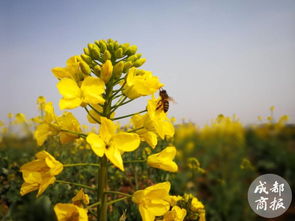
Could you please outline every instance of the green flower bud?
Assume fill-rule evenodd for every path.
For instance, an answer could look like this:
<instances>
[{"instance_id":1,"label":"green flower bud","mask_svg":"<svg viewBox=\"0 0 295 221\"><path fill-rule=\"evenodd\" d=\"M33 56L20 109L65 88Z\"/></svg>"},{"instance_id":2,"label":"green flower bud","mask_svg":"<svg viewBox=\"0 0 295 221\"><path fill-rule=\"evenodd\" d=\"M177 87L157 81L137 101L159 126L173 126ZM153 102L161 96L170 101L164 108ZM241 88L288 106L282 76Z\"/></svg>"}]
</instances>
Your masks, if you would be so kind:
<instances>
[{"instance_id":1,"label":"green flower bud","mask_svg":"<svg viewBox=\"0 0 295 221\"><path fill-rule=\"evenodd\" d=\"M131 45L133 46L130 46L126 52L127 55L134 55L135 54L137 50L137 46L135 45Z\"/></svg>"},{"instance_id":2,"label":"green flower bud","mask_svg":"<svg viewBox=\"0 0 295 221\"><path fill-rule=\"evenodd\" d=\"M95 44L88 44L88 47L90 51L93 58L97 60L100 59L100 51L99 47Z\"/></svg>"},{"instance_id":3,"label":"green flower bud","mask_svg":"<svg viewBox=\"0 0 295 221\"><path fill-rule=\"evenodd\" d=\"M90 52L89 48L84 48L83 50L86 55L90 56Z\"/></svg>"},{"instance_id":4,"label":"green flower bud","mask_svg":"<svg viewBox=\"0 0 295 221\"><path fill-rule=\"evenodd\" d=\"M125 43L121 45L121 46L123 50L123 54L125 54L127 51L130 45L129 43Z\"/></svg>"},{"instance_id":5,"label":"green flower bud","mask_svg":"<svg viewBox=\"0 0 295 221\"><path fill-rule=\"evenodd\" d=\"M123 72L124 68L124 63L125 62L121 61L115 65L113 70L113 74L117 77L120 77Z\"/></svg>"},{"instance_id":6,"label":"green flower bud","mask_svg":"<svg viewBox=\"0 0 295 221\"><path fill-rule=\"evenodd\" d=\"M118 42L119 41L114 41L114 50L117 50L120 46Z\"/></svg>"},{"instance_id":7,"label":"green flower bud","mask_svg":"<svg viewBox=\"0 0 295 221\"><path fill-rule=\"evenodd\" d=\"M122 48L118 48L115 52L115 58L119 58L123 57L123 49Z\"/></svg>"},{"instance_id":8,"label":"green flower bud","mask_svg":"<svg viewBox=\"0 0 295 221\"><path fill-rule=\"evenodd\" d=\"M99 47L102 53L103 52L104 53L107 48L107 45L105 41L104 40L100 40L99 43Z\"/></svg>"},{"instance_id":9,"label":"green flower bud","mask_svg":"<svg viewBox=\"0 0 295 221\"><path fill-rule=\"evenodd\" d=\"M124 66L123 72L127 72L129 69L130 68L132 67L132 62L129 61L125 63Z\"/></svg>"},{"instance_id":10,"label":"green flower bud","mask_svg":"<svg viewBox=\"0 0 295 221\"><path fill-rule=\"evenodd\" d=\"M141 58L137 60L132 64L136 67L139 67L143 65L146 61L146 59L145 58Z\"/></svg>"},{"instance_id":11,"label":"green flower bud","mask_svg":"<svg viewBox=\"0 0 295 221\"><path fill-rule=\"evenodd\" d=\"M131 55L133 56L129 56L127 59L127 61L133 62L137 59L136 56L137 55Z\"/></svg>"},{"instance_id":12,"label":"green flower bud","mask_svg":"<svg viewBox=\"0 0 295 221\"><path fill-rule=\"evenodd\" d=\"M114 50L114 43L113 42L109 42L107 45L107 49L111 52L115 51Z\"/></svg>"},{"instance_id":13,"label":"green flower bud","mask_svg":"<svg viewBox=\"0 0 295 221\"><path fill-rule=\"evenodd\" d=\"M136 55L135 53L136 59L137 59L141 58L142 54L141 53L137 53Z\"/></svg>"},{"instance_id":14,"label":"green flower bud","mask_svg":"<svg viewBox=\"0 0 295 221\"><path fill-rule=\"evenodd\" d=\"M87 64L91 66L92 65L92 61L91 57L85 54L82 54L81 57Z\"/></svg>"},{"instance_id":15,"label":"green flower bud","mask_svg":"<svg viewBox=\"0 0 295 221\"><path fill-rule=\"evenodd\" d=\"M91 69L87 63L83 61L82 60L79 64L79 66L81 70L85 75L89 75L91 73Z\"/></svg>"},{"instance_id":16,"label":"green flower bud","mask_svg":"<svg viewBox=\"0 0 295 221\"><path fill-rule=\"evenodd\" d=\"M103 59L104 61L112 59L111 58L111 53L107 50L104 51Z\"/></svg>"},{"instance_id":17,"label":"green flower bud","mask_svg":"<svg viewBox=\"0 0 295 221\"><path fill-rule=\"evenodd\" d=\"M98 77L100 77L101 70L101 66L99 65L95 65L93 68L93 73Z\"/></svg>"}]
</instances>

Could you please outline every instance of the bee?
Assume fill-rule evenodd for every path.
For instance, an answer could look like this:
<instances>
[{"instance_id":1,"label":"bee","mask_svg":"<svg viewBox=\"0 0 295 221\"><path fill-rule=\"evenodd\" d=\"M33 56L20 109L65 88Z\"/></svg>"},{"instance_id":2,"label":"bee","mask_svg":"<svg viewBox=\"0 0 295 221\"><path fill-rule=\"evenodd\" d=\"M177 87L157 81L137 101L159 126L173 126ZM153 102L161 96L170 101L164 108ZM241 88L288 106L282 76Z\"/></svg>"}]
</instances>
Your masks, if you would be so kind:
<instances>
[{"instance_id":1,"label":"bee","mask_svg":"<svg viewBox=\"0 0 295 221\"><path fill-rule=\"evenodd\" d=\"M169 110L169 101L174 101L173 98L169 97L169 94L168 96L167 91L161 88L160 87L159 95L161 98L158 103L157 106L156 110L162 109L165 113Z\"/></svg>"}]
</instances>

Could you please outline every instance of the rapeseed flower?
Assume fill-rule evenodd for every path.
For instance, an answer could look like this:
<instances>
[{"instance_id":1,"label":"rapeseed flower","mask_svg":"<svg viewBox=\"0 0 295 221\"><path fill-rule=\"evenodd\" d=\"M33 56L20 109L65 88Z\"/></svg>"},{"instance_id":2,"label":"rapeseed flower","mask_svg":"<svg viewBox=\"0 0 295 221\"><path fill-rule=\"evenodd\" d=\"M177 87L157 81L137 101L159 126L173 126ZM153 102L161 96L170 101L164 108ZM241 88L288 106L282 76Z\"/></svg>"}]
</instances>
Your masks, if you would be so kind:
<instances>
[{"instance_id":1,"label":"rapeseed flower","mask_svg":"<svg viewBox=\"0 0 295 221\"><path fill-rule=\"evenodd\" d=\"M152 131L148 131L148 130L144 128L144 121L147 116L148 115L142 115L136 114L138 115L134 115L131 119L131 121L135 128L143 128L135 132L140 136L141 140L147 142L150 147L155 148L158 142L157 138L157 134L156 133Z\"/></svg>"},{"instance_id":2,"label":"rapeseed flower","mask_svg":"<svg viewBox=\"0 0 295 221\"><path fill-rule=\"evenodd\" d=\"M88 195L84 193L83 189L79 189L81 190L72 198L72 203L78 206L84 205L88 205L89 203L89 197Z\"/></svg>"},{"instance_id":3,"label":"rapeseed flower","mask_svg":"<svg viewBox=\"0 0 295 221\"><path fill-rule=\"evenodd\" d=\"M164 182L145 188L147 189L137 191L133 194L132 201L137 204L138 204L139 210L143 221L154 221L155 217L158 216L162 216L169 211L170 207L169 200L170 182Z\"/></svg>"},{"instance_id":4,"label":"rapeseed flower","mask_svg":"<svg viewBox=\"0 0 295 221\"><path fill-rule=\"evenodd\" d=\"M104 93L105 89L105 85L103 81L99 78L88 76L82 82L80 88L78 85L75 81L69 78L64 78L59 81L57 85L57 87L62 96L63 96L59 103L59 106L61 110L66 109L71 109L81 106L79 105L92 104L103 104L105 101L102 95Z\"/></svg>"},{"instance_id":5,"label":"rapeseed flower","mask_svg":"<svg viewBox=\"0 0 295 221\"><path fill-rule=\"evenodd\" d=\"M118 129L116 124L110 120L104 117L100 117L101 125L100 129L99 134L91 133L90 132L86 139L90 145L92 149L97 156L101 157L105 155L115 166L124 171L123 162L121 154L123 152L129 152L133 151L138 148L140 143L140 139L138 135L134 133L120 132L116 134L116 130Z\"/></svg>"},{"instance_id":6,"label":"rapeseed flower","mask_svg":"<svg viewBox=\"0 0 295 221\"><path fill-rule=\"evenodd\" d=\"M62 131L63 130L69 130L75 132L81 132L80 124L79 123L72 113L68 112L64 112L62 115L57 118L57 124L58 126L61 130L58 135L62 144L68 143L73 141L79 137L77 135Z\"/></svg>"},{"instance_id":7,"label":"rapeseed flower","mask_svg":"<svg viewBox=\"0 0 295 221\"><path fill-rule=\"evenodd\" d=\"M34 133L34 138L36 139L38 146L42 146L49 136L56 135L60 135L60 140L62 144L70 142L74 140L79 137L77 135L68 133L63 131L64 130L68 130L76 132L80 132L81 130L80 125L78 121L74 116L73 114L69 112L64 112L60 117L56 116L54 110L53 106L51 102L49 102L44 105L44 115L43 119L39 125L37 127Z\"/></svg>"},{"instance_id":8,"label":"rapeseed flower","mask_svg":"<svg viewBox=\"0 0 295 221\"><path fill-rule=\"evenodd\" d=\"M58 221L88 221L87 210L76 205L69 203L59 203L54 206L54 210Z\"/></svg>"},{"instance_id":9,"label":"rapeseed flower","mask_svg":"<svg viewBox=\"0 0 295 221\"><path fill-rule=\"evenodd\" d=\"M81 67L89 66L87 64L87 63L82 60L80 56L72 56L72 57L68 59L66 63L66 67L56 67L52 69L52 71L55 77L59 79L68 78L72 79L77 82L78 82L84 79L84 75L83 71Z\"/></svg>"},{"instance_id":10,"label":"rapeseed flower","mask_svg":"<svg viewBox=\"0 0 295 221\"><path fill-rule=\"evenodd\" d=\"M155 99L157 98L153 98L148 101L147 109L148 113L147 112L146 117L144 122L144 126L148 131L152 131L158 134L158 135L161 139L165 139L166 135L168 137L173 137L175 130L174 132L174 127L167 115L163 110L159 109L157 110L158 105L161 98Z\"/></svg>"},{"instance_id":11,"label":"rapeseed flower","mask_svg":"<svg viewBox=\"0 0 295 221\"><path fill-rule=\"evenodd\" d=\"M184 209L177 206L174 206L171 211L168 211L164 216L164 217L163 221L183 221L187 213L188 212Z\"/></svg>"},{"instance_id":12,"label":"rapeseed flower","mask_svg":"<svg viewBox=\"0 0 295 221\"><path fill-rule=\"evenodd\" d=\"M169 146L165 148L165 149L158 153L148 156L147 162L150 167L158 168L167 171L172 172L176 172L178 171L178 167L176 163L172 160L175 158L176 152L176 148L173 146Z\"/></svg>"},{"instance_id":13,"label":"rapeseed flower","mask_svg":"<svg viewBox=\"0 0 295 221\"><path fill-rule=\"evenodd\" d=\"M158 77L152 75L152 72L137 69L133 67L129 69L128 74L127 72L126 82L123 88L123 92L128 98L133 99L137 98L141 96L151 95L153 94L162 87L165 85L161 83L160 82L158 78Z\"/></svg>"},{"instance_id":14,"label":"rapeseed flower","mask_svg":"<svg viewBox=\"0 0 295 221\"><path fill-rule=\"evenodd\" d=\"M21 173L22 171L23 178L25 182L22 184L20 192L21 195L24 195L28 193L33 191L38 190L37 197L41 195L46 189L49 185L54 183L55 181L55 176L59 174L63 169L63 164L58 161L51 155L47 152L46 151L42 151L40 152L39 152L35 155L37 159L23 165L20 169Z\"/></svg>"}]
</instances>

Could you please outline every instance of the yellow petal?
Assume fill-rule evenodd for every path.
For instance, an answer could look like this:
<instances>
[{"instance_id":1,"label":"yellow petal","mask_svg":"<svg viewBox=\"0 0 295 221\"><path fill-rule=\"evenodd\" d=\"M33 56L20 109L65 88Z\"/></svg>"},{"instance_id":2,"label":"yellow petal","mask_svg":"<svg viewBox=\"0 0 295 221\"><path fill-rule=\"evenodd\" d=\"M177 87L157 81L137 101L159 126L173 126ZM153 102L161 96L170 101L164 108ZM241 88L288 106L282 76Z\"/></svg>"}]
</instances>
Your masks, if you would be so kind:
<instances>
[{"instance_id":1,"label":"yellow petal","mask_svg":"<svg viewBox=\"0 0 295 221\"><path fill-rule=\"evenodd\" d=\"M82 203L86 205L90 204L89 203L89 197L88 195L84 193L83 189L79 189L81 190L72 198L72 202L77 205L81 205Z\"/></svg>"},{"instance_id":2,"label":"yellow petal","mask_svg":"<svg viewBox=\"0 0 295 221\"><path fill-rule=\"evenodd\" d=\"M64 78L58 82L57 87L61 95L66 99L70 99L79 98L81 95L80 89L75 81L71 79L67 78Z\"/></svg>"},{"instance_id":3,"label":"yellow petal","mask_svg":"<svg viewBox=\"0 0 295 221\"><path fill-rule=\"evenodd\" d=\"M138 204L142 202L140 201L142 201L144 197L144 192L145 194L144 190L140 190L136 191L134 194L133 192L132 200L133 202Z\"/></svg>"},{"instance_id":4,"label":"yellow petal","mask_svg":"<svg viewBox=\"0 0 295 221\"><path fill-rule=\"evenodd\" d=\"M83 102L91 104L101 104L105 102L104 98L101 95L104 93L105 89L105 85L103 81L101 79L88 76L90 77L86 77L82 83L81 88L81 90L83 94Z\"/></svg>"},{"instance_id":5,"label":"yellow petal","mask_svg":"<svg viewBox=\"0 0 295 221\"><path fill-rule=\"evenodd\" d=\"M50 123L55 120L56 115L55 114L52 102L47 102L44 106L45 117L45 121L48 123Z\"/></svg>"},{"instance_id":6,"label":"yellow petal","mask_svg":"<svg viewBox=\"0 0 295 221\"><path fill-rule=\"evenodd\" d=\"M34 133L34 137L37 142L38 147L39 146L42 146L46 140L47 140L48 136L52 135L52 131L50 126L49 125L45 123L46 124L42 124L38 125Z\"/></svg>"},{"instance_id":7,"label":"yellow petal","mask_svg":"<svg viewBox=\"0 0 295 221\"><path fill-rule=\"evenodd\" d=\"M168 202L164 200L158 199L153 199L155 200L151 200L149 204L148 203L149 212L156 216L161 216L165 214L165 213L169 211L170 206L169 202Z\"/></svg>"},{"instance_id":8,"label":"yellow petal","mask_svg":"<svg viewBox=\"0 0 295 221\"><path fill-rule=\"evenodd\" d=\"M108 144L109 144L111 138L115 133L117 129L116 123L115 125L114 122L104 117L101 117L101 124L100 131L100 135L107 145Z\"/></svg>"},{"instance_id":9,"label":"yellow petal","mask_svg":"<svg viewBox=\"0 0 295 221\"><path fill-rule=\"evenodd\" d=\"M112 76L113 68L112 62L109 60L108 60L102 65L101 70L101 77L104 82L107 83L111 77Z\"/></svg>"},{"instance_id":10,"label":"yellow petal","mask_svg":"<svg viewBox=\"0 0 295 221\"><path fill-rule=\"evenodd\" d=\"M44 167L46 167L45 161L43 160L34 160L32 161L27 163L21 166L20 171L37 171L43 168Z\"/></svg>"},{"instance_id":11,"label":"yellow petal","mask_svg":"<svg viewBox=\"0 0 295 221\"><path fill-rule=\"evenodd\" d=\"M123 151L129 152L133 151L138 148L138 147L140 143L140 139L138 135L134 133L120 132L112 137L111 141L111 145Z\"/></svg>"},{"instance_id":12,"label":"yellow petal","mask_svg":"<svg viewBox=\"0 0 295 221\"><path fill-rule=\"evenodd\" d=\"M154 149L156 146L158 141L157 139L157 135L153 132L149 131L145 131L147 132L143 133L140 135L144 140L145 141Z\"/></svg>"},{"instance_id":13,"label":"yellow petal","mask_svg":"<svg viewBox=\"0 0 295 221\"><path fill-rule=\"evenodd\" d=\"M155 220L155 216L151 213L150 213L149 209L145 208L143 205L139 205L139 209L142 219L142 221L153 221Z\"/></svg>"},{"instance_id":14,"label":"yellow petal","mask_svg":"<svg viewBox=\"0 0 295 221\"><path fill-rule=\"evenodd\" d=\"M170 190L171 185L170 182L166 181L168 182L164 182L156 184L145 189L147 191L158 190L162 190L168 194Z\"/></svg>"},{"instance_id":15,"label":"yellow petal","mask_svg":"<svg viewBox=\"0 0 295 221\"><path fill-rule=\"evenodd\" d=\"M87 210L83 208L81 208L73 204L67 203L68 204L60 203L59 203L54 206L54 210L58 221L88 221Z\"/></svg>"},{"instance_id":16,"label":"yellow petal","mask_svg":"<svg viewBox=\"0 0 295 221\"><path fill-rule=\"evenodd\" d=\"M111 146L107 148L105 153L108 159L117 167L123 171L124 171L123 161L119 150L115 147L113 146Z\"/></svg>"},{"instance_id":17,"label":"yellow petal","mask_svg":"<svg viewBox=\"0 0 295 221\"><path fill-rule=\"evenodd\" d=\"M163 150L159 153L155 154L149 156L147 161L149 166L157 168L171 172L176 172L178 171L178 167L176 163L173 160L176 154L176 148L173 146L169 146Z\"/></svg>"},{"instance_id":18,"label":"yellow petal","mask_svg":"<svg viewBox=\"0 0 295 221\"><path fill-rule=\"evenodd\" d=\"M56 67L52 69L52 71L55 77L59 79L66 78L71 78L71 73L68 72L67 68L60 67Z\"/></svg>"},{"instance_id":19,"label":"yellow petal","mask_svg":"<svg viewBox=\"0 0 295 221\"><path fill-rule=\"evenodd\" d=\"M91 148L97 156L102 157L104 155L106 147L105 143L101 137L101 136L98 135L93 133L89 133L89 134L86 139L86 141L90 144Z\"/></svg>"},{"instance_id":20,"label":"yellow petal","mask_svg":"<svg viewBox=\"0 0 295 221\"><path fill-rule=\"evenodd\" d=\"M40 172L32 171L23 170L22 173L23 178L26 184L27 183L31 183L29 184L37 183L41 183L42 179L42 174Z\"/></svg>"},{"instance_id":21,"label":"yellow petal","mask_svg":"<svg viewBox=\"0 0 295 221\"><path fill-rule=\"evenodd\" d=\"M54 183L56 179L55 177L47 177L47 178L43 180L39 187L38 194L37 192L37 197L38 197L46 190L49 185Z\"/></svg>"},{"instance_id":22,"label":"yellow petal","mask_svg":"<svg viewBox=\"0 0 295 221\"><path fill-rule=\"evenodd\" d=\"M59 106L61 110L68 109L73 109L80 106L82 102L82 99L79 97L71 99L66 99L64 98L60 99L59 104Z\"/></svg>"},{"instance_id":23,"label":"yellow petal","mask_svg":"<svg viewBox=\"0 0 295 221\"><path fill-rule=\"evenodd\" d=\"M23 183L21 187L20 192L21 196L22 196L30 192L32 192L38 189L39 188L39 184L35 183Z\"/></svg>"}]
</instances>

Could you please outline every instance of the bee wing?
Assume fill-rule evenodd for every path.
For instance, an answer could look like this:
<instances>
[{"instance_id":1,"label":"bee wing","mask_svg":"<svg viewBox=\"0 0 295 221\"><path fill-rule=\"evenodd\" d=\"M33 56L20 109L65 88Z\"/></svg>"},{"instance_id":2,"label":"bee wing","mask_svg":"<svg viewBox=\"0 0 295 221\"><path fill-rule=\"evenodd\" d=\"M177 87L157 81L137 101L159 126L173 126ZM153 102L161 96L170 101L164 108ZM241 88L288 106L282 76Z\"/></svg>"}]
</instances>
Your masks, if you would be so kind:
<instances>
[{"instance_id":1,"label":"bee wing","mask_svg":"<svg viewBox=\"0 0 295 221\"><path fill-rule=\"evenodd\" d=\"M173 99L175 98L170 97L167 99L170 103L171 102L175 104L178 103Z\"/></svg>"}]
</instances>

